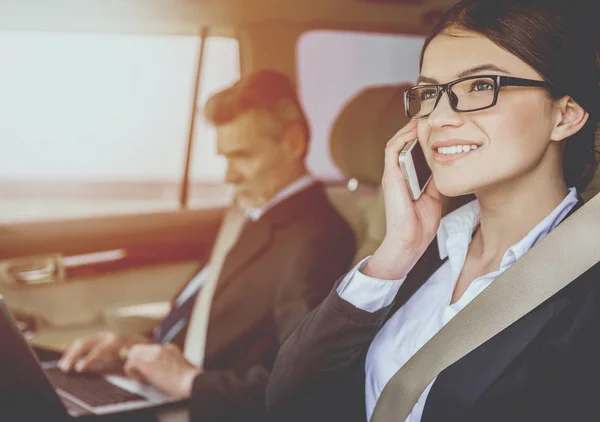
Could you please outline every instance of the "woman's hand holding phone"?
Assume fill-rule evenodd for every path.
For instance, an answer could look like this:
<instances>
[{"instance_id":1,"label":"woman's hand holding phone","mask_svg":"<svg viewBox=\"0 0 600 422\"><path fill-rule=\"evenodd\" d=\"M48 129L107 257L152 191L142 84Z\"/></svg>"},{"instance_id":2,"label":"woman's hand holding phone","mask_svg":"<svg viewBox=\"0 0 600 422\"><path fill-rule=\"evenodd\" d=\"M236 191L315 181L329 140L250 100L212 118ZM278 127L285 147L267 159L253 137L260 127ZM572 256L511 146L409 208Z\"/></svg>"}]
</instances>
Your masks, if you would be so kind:
<instances>
[{"instance_id":1,"label":"woman's hand holding phone","mask_svg":"<svg viewBox=\"0 0 600 422\"><path fill-rule=\"evenodd\" d=\"M400 153L406 144L417 138L417 120L412 120L403 128L388 142L385 153L385 168L382 183L384 193L386 220L386 234L382 243L366 266L361 271L368 276L388 280L396 280L405 277L423 254L435 236L441 219L441 206L440 195L432 179L425 191L417 201L413 201L399 165L398 158Z\"/></svg>"}]
</instances>

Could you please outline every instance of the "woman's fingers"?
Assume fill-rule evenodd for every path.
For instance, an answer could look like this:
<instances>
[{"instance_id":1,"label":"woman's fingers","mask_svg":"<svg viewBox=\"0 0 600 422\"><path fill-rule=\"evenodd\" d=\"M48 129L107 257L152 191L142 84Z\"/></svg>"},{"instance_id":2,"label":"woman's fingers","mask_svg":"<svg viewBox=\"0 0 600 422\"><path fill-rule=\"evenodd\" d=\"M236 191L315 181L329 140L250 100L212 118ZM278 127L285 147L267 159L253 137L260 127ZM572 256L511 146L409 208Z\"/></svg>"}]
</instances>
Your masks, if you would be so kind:
<instances>
[{"instance_id":1,"label":"woman's fingers","mask_svg":"<svg viewBox=\"0 0 600 422\"><path fill-rule=\"evenodd\" d=\"M441 196L439 190L438 190L434 180L433 177L432 177L427 187L426 188L424 193L429 196L437 200L441 200Z\"/></svg>"},{"instance_id":2,"label":"woman's fingers","mask_svg":"<svg viewBox=\"0 0 600 422\"><path fill-rule=\"evenodd\" d=\"M389 172L399 169L399 165L398 160L400 153L406 144L417 138L417 125L415 120L411 120L411 122L397 133L387 144L385 154L385 169Z\"/></svg>"}]
</instances>

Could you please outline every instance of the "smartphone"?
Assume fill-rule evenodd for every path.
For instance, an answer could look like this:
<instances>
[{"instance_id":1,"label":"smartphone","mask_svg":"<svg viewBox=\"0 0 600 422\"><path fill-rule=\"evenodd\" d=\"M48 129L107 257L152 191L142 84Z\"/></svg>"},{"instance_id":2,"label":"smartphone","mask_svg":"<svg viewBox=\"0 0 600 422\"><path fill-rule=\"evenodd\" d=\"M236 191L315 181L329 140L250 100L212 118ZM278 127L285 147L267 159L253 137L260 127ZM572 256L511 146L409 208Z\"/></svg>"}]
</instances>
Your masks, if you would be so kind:
<instances>
[{"instance_id":1,"label":"smartphone","mask_svg":"<svg viewBox=\"0 0 600 422\"><path fill-rule=\"evenodd\" d=\"M432 176L431 170L426 161L425 156L418 139L416 139L406 144L399 156L399 161L400 167L411 196L414 201L418 200L426 188Z\"/></svg>"}]
</instances>

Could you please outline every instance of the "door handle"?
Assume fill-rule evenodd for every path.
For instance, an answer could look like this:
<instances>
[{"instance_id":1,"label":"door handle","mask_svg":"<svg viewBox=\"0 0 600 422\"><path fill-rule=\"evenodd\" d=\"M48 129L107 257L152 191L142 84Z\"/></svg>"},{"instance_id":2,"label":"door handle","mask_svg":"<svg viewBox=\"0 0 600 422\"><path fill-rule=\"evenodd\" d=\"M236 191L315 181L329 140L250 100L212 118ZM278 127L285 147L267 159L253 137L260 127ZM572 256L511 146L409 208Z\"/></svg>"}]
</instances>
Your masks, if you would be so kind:
<instances>
[{"instance_id":1,"label":"door handle","mask_svg":"<svg viewBox=\"0 0 600 422\"><path fill-rule=\"evenodd\" d=\"M12 260L8 260L0 263L0 282L11 284L34 285L44 284L63 281L65 273L62 263L62 256L56 254L42 256L26 257Z\"/></svg>"},{"instance_id":2,"label":"door handle","mask_svg":"<svg viewBox=\"0 0 600 422\"><path fill-rule=\"evenodd\" d=\"M51 276L55 274L57 269L55 263L49 263L43 267L38 269L11 271L14 275L16 281L27 284L37 284L47 277Z\"/></svg>"}]
</instances>

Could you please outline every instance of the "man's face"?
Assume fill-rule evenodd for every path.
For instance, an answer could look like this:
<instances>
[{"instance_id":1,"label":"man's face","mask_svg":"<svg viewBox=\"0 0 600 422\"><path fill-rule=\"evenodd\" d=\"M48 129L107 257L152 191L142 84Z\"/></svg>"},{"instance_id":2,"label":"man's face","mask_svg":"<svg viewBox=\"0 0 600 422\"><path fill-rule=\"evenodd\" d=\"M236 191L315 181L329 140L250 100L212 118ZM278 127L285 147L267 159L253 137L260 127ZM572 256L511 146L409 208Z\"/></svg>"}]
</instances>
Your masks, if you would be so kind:
<instances>
[{"instance_id":1,"label":"man's face","mask_svg":"<svg viewBox=\"0 0 600 422\"><path fill-rule=\"evenodd\" d=\"M217 145L218 153L227 159L227 170L224 183L231 184L234 188L235 195L238 205L242 208L258 208L270 199L289 182L291 172L297 168L298 160L286 153L285 142L274 137L267 128L264 115L253 112L248 112L241 115L231 122L217 127Z\"/></svg>"}]
</instances>

